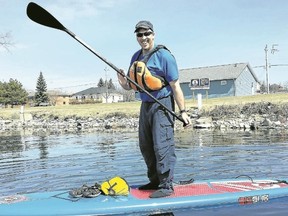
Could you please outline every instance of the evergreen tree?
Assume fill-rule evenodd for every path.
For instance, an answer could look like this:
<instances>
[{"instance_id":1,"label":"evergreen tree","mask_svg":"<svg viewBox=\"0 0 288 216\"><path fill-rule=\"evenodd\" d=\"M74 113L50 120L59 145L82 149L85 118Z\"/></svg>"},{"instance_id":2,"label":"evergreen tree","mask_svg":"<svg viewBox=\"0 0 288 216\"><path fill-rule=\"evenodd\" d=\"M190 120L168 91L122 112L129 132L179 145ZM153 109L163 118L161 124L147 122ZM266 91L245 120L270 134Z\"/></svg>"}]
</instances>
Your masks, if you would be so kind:
<instances>
[{"instance_id":1,"label":"evergreen tree","mask_svg":"<svg viewBox=\"0 0 288 216\"><path fill-rule=\"evenodd\" d=\"M105 83L101 77L97 85L99 87L104 87L105 85Z\"/></svg>"},{"instance_id":2,"label":"evergreen tree","mask_svg":"<svg viewBox=\"0 0 288 216\"><path fill-rule=\"evenodd\" d=\"M41 103L48 103L47 86L46 82L43 76L42 72L40 72L40 74L38 78L36 86L35 101L38 106Z\"/></svg>"},{"instance_id":3,"label":"evergreen tree","mask_svg":"<svg viewBox=\"0 0 288 216\"><path fill-rule=\"evenodd\" d=\"M0 82L0 103L4 103L2 104L7 105L9 104L13 106L14 105L22 104L26 102L27 100L28 94L26 90L25 90L20 82L15 79L10 79L8 83L6 82Z\"/></svg>"},{"instance_id":4,"label":"evergreen tree","mask_svg":"<svg viewBox=\"0 0 288 216\"><path fill-rule=\"evenodd\" d=\"M108 89L114 89L115 90L116 89L113 83L112 79L110 79L108 83Z\"/></svg>"},{"instance_id":5,"label":"evergreen tree","mask_svg":"<svg viewBox=\"0 0 288 216\"><path fill-rule=\"evenodd\" d=\"M267 87L264 81L263 81L260 87L260 92L262 93L267 92Z\"/></svg>"},{"instance_id":6,"label":"evergreen tree","mask_svg":"<svg viewBox=\"0 0 288 216\"><path fill-rule=\"evenodd\" d=\"M2 83L0 80L0 104L4 104L5 105L9 103L8 92L8 84L5 82Z\"/></svg>"}]
</instances>

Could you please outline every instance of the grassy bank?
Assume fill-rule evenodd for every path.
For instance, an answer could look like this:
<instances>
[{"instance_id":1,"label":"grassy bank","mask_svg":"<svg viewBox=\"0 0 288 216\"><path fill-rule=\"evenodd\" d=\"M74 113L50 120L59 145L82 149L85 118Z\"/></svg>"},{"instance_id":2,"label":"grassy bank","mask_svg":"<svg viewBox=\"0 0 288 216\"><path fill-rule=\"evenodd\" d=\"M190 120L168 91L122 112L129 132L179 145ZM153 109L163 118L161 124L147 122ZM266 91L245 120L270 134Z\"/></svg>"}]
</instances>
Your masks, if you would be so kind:
<instances>
[{"instance_id":1,"label":"grassy bank","mask_svg":"<svg viewBox=\"0 0 288 216\"><path fill-rule=\"evenodd\" d=\"M269 102L277 104L284 103L288 103L288 93L282 93L280 94L264 94L249 96L229 97L219 98L207 99L203 98L203 108L206 109L212 108L218 105L237 105L251 103L265 102ZM188 106L197 106L197 101L190 100L188 101L187 102Z\"/></svg>"},{"instance_id":2,"label":"grassy bank","mask_svg":"<svg viewBox=\"0 0 288 216\"><path fill-rule=\"evenodd\" d=\"M100 104L100 103L95 104L73 105L58 106L36 107L25 107L24 112L26 113L30 113L33 115L41 116L41 115L49 117L50 116L56 116L60 118L75 116L84 117L104 117L116 113L121 113L133 116L137 116L139 112L140 102L128 102L126 103ZM6 108L0 109L0 118L9 119L19 119L20 113L20 107L16 107L12 108Z\"/></svg>"},{"instance_id":3,"label":"grassy bank","mask_svg":"<svg viewBox=\"0 0 288 216\"><path fill-rule=\"evenodd\" d=\"M99 104L77 105L60 106L38 107L25 107L25 112L38 115L51 116L56 116L60 118L75 116L84 117L105 117L105 116L117 113L125 114L129 116L138 116L140 107L140 101L134 102L117 103L107 104ZM288 103L288 94L282 94L268 94L250 96L236 97L229 97L209 99L204 98L202 99L203 105L203 109L211 109L218 105L242 105L247 103L268 102L277 104L284 103ZM13 108L4 108L0 109L0 118L9 119L19 119L20 107L15 107ZM197 107L197 100L191 99L186 101L186 105L188 109Z\"/></svg>"}]
</instances>

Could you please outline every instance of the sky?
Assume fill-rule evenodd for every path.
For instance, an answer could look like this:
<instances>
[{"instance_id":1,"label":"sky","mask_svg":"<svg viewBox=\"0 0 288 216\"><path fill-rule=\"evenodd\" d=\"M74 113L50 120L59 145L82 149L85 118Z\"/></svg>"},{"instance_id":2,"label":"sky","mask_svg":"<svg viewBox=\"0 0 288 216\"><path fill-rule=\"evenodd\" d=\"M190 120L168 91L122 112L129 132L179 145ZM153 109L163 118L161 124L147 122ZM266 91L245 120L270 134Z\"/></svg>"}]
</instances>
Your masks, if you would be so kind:
<instances>
[{"instance_id":1,"label":"sky","mask_svg":"<svg viewBox=\"0 0 288 216\"><path fill-rule=\"evenodd\" d=\"M260 82L266 80L266 70L261 66L265 66L265 46L268 46L268 64L273 65L285 65L283 66L270 66L269 71L269 83L283 84L288 83L288 63L288 0L158 0L33 0L49 12L67 28L104 58L119 68L127 70L130 62L131 56L140 48L134 33L135 24L141 20L148 20L153 23L155 32L155 43L164 45L169 48L177 60L178 68L180 69L239 63L249 63ZM0 81L8 82L10 78L16 79L29 91L34 91L41 71L49 89L69 93L73 93L92 87L96 87L100 79L112 79L117 86L117 73L101 60L66 33L62 31L40 25L30 20L25 13L29 0L0 0L0 34L11 33L13 45L8 51L0 46ZM272 55L271 50L273 45L277 50Z\"/></svg>"}]
</instances>

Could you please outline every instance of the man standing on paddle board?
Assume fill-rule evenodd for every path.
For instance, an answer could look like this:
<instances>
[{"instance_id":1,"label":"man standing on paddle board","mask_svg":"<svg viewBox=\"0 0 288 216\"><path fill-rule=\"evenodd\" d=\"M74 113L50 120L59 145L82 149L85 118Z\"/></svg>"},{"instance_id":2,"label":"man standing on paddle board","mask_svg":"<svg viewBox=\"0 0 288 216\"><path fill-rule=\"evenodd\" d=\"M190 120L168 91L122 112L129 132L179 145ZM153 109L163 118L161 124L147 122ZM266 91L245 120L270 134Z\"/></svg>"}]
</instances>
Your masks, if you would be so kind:
<instances>
[{"instance_id":1,"label":"man standing on paddle board","mask_svg":"<svg viewBox=\"0 0 288 216\"><path fill-rule=\"evenodd\" d=\"M140 149L148 169L148 177L150 181L148 184L139 187L139 190L157 190L149 196L152 198L156 198L168 196L174 193L172 182L174 173L174 167L176 162L176 158L174 140L174 117L164 108L157 103L148 95L136 86L129 82L126 77L118 73L118 80L120 84L124 89L129 90L133 89L139 92L142 103L141 104L139 122L139 143ZM184 97L179 81L179 74L177 64L175 58L165 46L156 46L154 42L155 33L151 22L147 21L139 21L135 27L136 38L141 48L132 57L128 76L143 88L144 88L169 109L175 111L174 99L179 107L181 117L187 126L192 123L186 111Z\"/></svg>"}]
</instances>

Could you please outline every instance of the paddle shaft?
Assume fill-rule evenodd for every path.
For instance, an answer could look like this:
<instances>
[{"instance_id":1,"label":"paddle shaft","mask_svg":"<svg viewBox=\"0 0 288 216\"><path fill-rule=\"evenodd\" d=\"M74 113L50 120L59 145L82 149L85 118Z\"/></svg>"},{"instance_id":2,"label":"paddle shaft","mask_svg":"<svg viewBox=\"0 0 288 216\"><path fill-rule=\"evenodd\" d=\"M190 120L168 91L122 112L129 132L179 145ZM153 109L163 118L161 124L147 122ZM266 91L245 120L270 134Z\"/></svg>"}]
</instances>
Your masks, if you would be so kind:
<instances>
[{"instance_id":1,"label":"paddle shaft","mask_svg":"<svg viewBox=\"0 0 288 216\"><path fill-rule=\"evenodd\" d=\"M132 83L140 89L167 111L172 115L183 123L183 127L187 125L181 116L176 115L174 111L171 110L162 103L149 92L133 80L128 76L121 72L122 71L98 53L95 50L82 40L75 34L71 31L65 27L53 16L47 11L43 8L35 3L29 3L27 9L27 14L29 18L35 22L48 27L55 28L59 30L61 30L67 33L73 38L85 47L104 62L107 64L118 73L124 77L130 82Z\"/></svg>"},{"instance_id":2,"label":"paddle shaft","mask_svg":"<svg viewBox=\"0 0 288 216\"><path fill-rule=\"evenodd\" d=\"M69 30L65 28L64 31L67 33L76 40L90 51L107 64L118 73L123 76L126 77L127 80L132 83L144 92L151 98L166 110L175 117L179 120L185 124L184 120L179 116L176 115L175 112L172 111L162 103L149 92L145 89L142 87L128 76L122 73L120 69L118 68L113 64L99 54L91 47L86 43L78 37L74 33Z\"/></svg>"}]
</instances>

